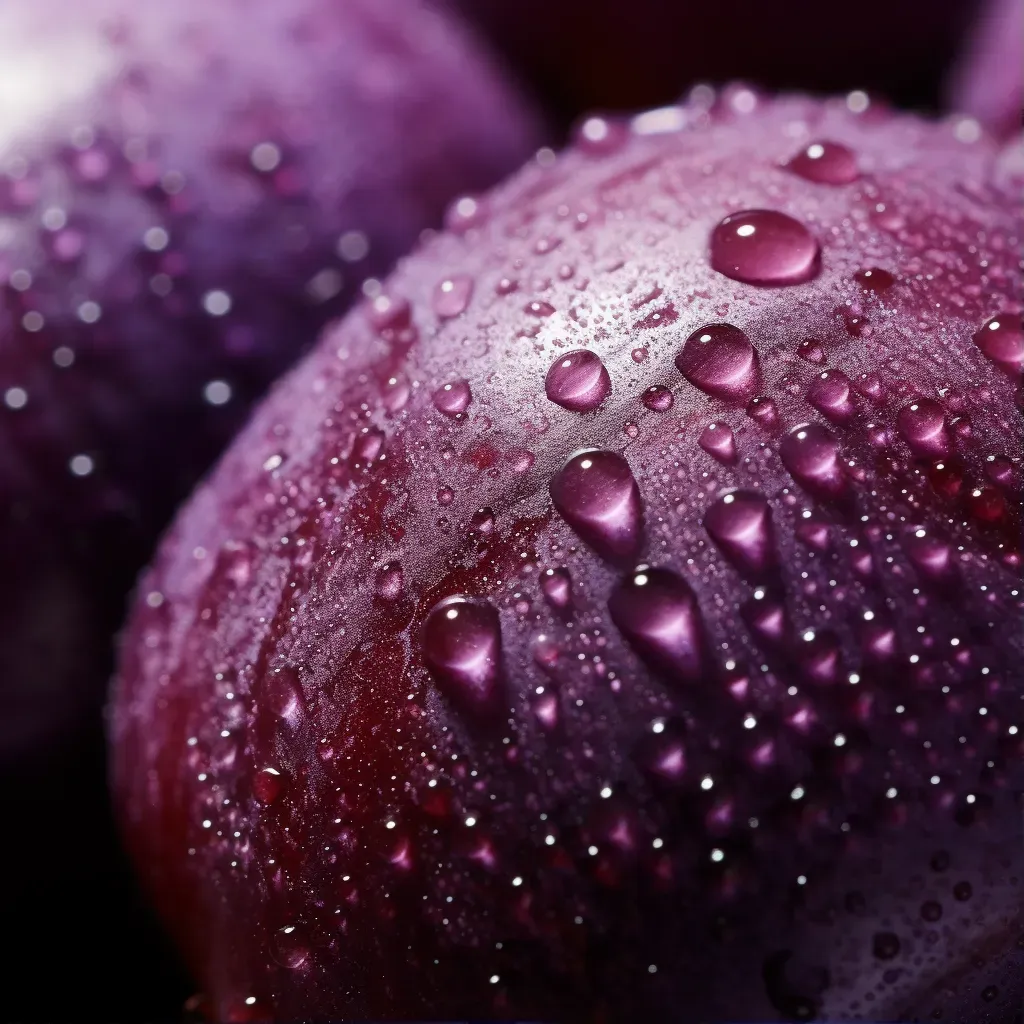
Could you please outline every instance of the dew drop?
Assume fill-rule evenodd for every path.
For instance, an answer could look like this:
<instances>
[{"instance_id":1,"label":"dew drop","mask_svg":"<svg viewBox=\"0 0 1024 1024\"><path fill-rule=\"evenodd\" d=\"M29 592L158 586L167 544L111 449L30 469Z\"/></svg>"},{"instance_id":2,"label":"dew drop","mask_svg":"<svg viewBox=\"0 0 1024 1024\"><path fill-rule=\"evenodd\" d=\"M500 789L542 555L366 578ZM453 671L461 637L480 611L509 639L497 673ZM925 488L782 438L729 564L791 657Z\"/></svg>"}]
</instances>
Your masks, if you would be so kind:
<instances>
[{"instance_id":1,"label":"dew drop","mask_svg":"<svg viewBox=\"0 0 1024 1024\"><path fill-rule=\"evenodd\" d=\"M524 307L524 311L530 315L540 318L546 318L552 316L556 311L554 307L550 303L540 300L535 300L530 302Z\"/></svg>"},{"instance_id":2,"label":"dew drop","mask_svg":"<svg viewBox=\"0 0 1024 1024\"><path fill-rule=\"evenodd\" d=\"M599 155L609 153L619 149L625 144L629 134L628 126L620 120L613 120L600 116L592 115L583 120L574 133L574 139L579 149L591 155Z\"/></svg>"},{"instance_id":3,"label":"dew drop","mask_svg":"<svg viewBox=\"0 0 1024 1024\"><path fill-rule=\"evenodd\" d=\"M617 584L609 599L608 605L612 621L639 657L656 670L679 682L688 683L698 681L706 670L706 652L702 620L696 597L689 584L670 570L640 566Z\"/></svg>"},{"instance_id":4,"label":"dew drop","mask_svg":"<svg viewBox=\"0 0 1024 1024\"><path fill-rule=\"evenodd\" d=\"M822 364L825 360L825 353L819 341L809 338L801 342L797 350L797 354L803 359L814 364Z\"/></svg>"},{"instance_id":5,"label":"dew drop","mask_svg":"<svg viewBox=\"0 0 1024 1024\"><path fill-rule=\"evenodd\" d=\"M1008 314L1003 314L990 319L973 337L974 343L984 356L1008 373L1014 376L1020 376L1024 371L1024 329L1018 317Z\"/></svg>"},{"instance_id":6,"label":"dew drop","mask_svg":"<svg viewBox=\"0 0 1024 1024\"><path fill-rule=\"evenodd\" d=\"M493 533L495 525L495 515L492 509L488 507L484 507L477 510L470 519L470 533L478 537L488 537Z\"/></svg>"},{"instance_id":7,"label":"dew drop","mask_svg":"<svg viewBox=\"0 0 1024 1024\"><path fill-rule=\"evenodd\" d=\"M261 688L259 704L280 718L287 720L295 719L300 713L302 706L302 689L295 671L287 668L271 674L264 678Z\"/></svg>"},{"instance_id":8,"label":"dew drop","mask_svg":"<svg viewBox=\"0 0 1024 1024\"><path fill-rule=\"evenodd\" d=\"M812 423L805 423L795 427L783 438L779 450L781 461L794 480L810 493L827 498L837 498L847 493L848 483L841 467L839 442L823 425Z\"/></svg>"},{"instance_id":9,"label":"dew drop","mask_svg":"<svg viewBox=\"0 0 1024 1024\"><path fill-rule=\"evenodd\" d=\"M748 210L726 216L713 230L710 242L710 256L713 269L734 280L757 285L793 285L805 282L817 275L820 264L820 249L815 239L803 224L781 212L769 210Z\"/></svg>"},{"instance_id":10,"label":"dew drop","mask_svg":"<svg viewBox=\"0 0 1024 1024\"><path fill-rule=\"evenodd\" d=\"M426 663L435 678L442 693L462 709L478 717L490 717L497 711L501 696L500 662L501 650L500 620L496 609L487 602L456 596L440 601L427 616L423 632L423 650Z\"/></svg>"},{"instance_id":11,"label":"dew drop","mask_svg":"<svg viewBox=\"0 0 1024 1024\"><path fill-rule=\"evenodd\" d=\"M252 791L257 800L266 805L276 802L284 793L286 786L286 779L277 769L270 767L265 767L253 775L252 782Z\"/></svg>"},{"instance_id":12,"label":"dew drop","mask_svg":"<svg viewBox=\"0 0 1024 1024\"><path fill-rule=\"evenodd\" d=\"M551 480L550 493L556 508L572 529L598 552L607 557L633 557L638 551L642 541L643 525L643 504L639 489L628 463L621 455L605 450L589 449L574 454Z\"/></svg>"},{"instance_id":13,"label":"dew drop","mask_svg":"<svg viewBox=\"0 0 1024 1024\"><path fill-rule=\"evenodd\" d=\"M856 411L852 399L852 384L846 374L839 370L823 371L810 386L807 393L807 399L810 404L830 420L839 423L844 423L850 420Z\"/></svg>"},{"instance_id":14,"label":"dew drop","mask_svg":"<svg viewBox=\"0 0 1024 1024\"><path fill-rule=\"evenodd\" d=\"M962 470L960 466L947 460L941 460L934 463L928 470L928 477L931 484L936 493L945 498L954 498L959 494L962 488L964 479Z\"/></svg>"},{"instance_id":15,"label":"dew drop","mask_svg":"<svg viewBox=\"0 0 1024 1024\"><path fill-rule=\"evenodd\" d=\"M769 429L775 426L778 421L778 409L774 400L766 396L757 396L748 401L745 411L747 416L764 428Z\"/></svg>"},{"instance_id":16,"label":"dew drop","mask_svg":"<svg viewBox=\"0 0 1024 1024\"><path fill-rule=\"evenodd\" d=\"M646 408L655 412L665 412L671 409L674 403L674 396L670 389L661 385L653 385L644 391L641 397L641 401Z\"/></svg>"},{"instance_id":17,"label":"dew drop","mask_svg":"<svg viewBox=\"0 0 1024 1024\"><path fill-rule=\"evenodd\" d=\"M675 360L675 364L686 380L706 394L727 400L742 401L750 398L760 382L759 364L757 351L743 331L729 324L707 325L692 333L687 339Z\"/></svg>"},{"instance_id":18,"label":"dew drop","mask_svg":"<svg viewBox=\"0 0 1024 1024\"><path fill-rule=\"evenodd\" d=\"M587 349L578 349L561 356L551 365L546 377L545 390L549 400L571 411L578 412L591 411L599 407L611 391L611 382L607 370L599 356Z\"/></svg>"},{"instance_id":19,"label":"dew drop","mask_svg":"<svg viewBox=\"0 0 1024 1024\"><path fill-rule=\"evenodd\" d=\"M273 955L276 962L289 969L297 969L303 967L311 954L305 943L303 932L295 926L288 926L278 930L275 935L273 946Z\"/></svg>"},{"instance_id":20,"label":"dew drop","mask_svg":"<svg viewBox=\"0 0 1024 1024\"><path fill-rule=\"evenodd\" d=\"M951 582L957 575L957 567L953 550L947 542L922 530L918 530L903 540L903 547L910 561L918 573L925 581L941 584Z\"/></svg>"},{"instance_id":21,"label":"dew drop","mask_svg":"<svg viewBox=\"0 0 1024 1024\"><path fill-rule=\"evenodd\" d=\"M545 570L541 577L541 588L545 599L552 608L559 611L564 611L572 603L572 582L570 573L567 569L560 567Z\"/></svg>"},{"instance_id":22,"label":"dew drop","mask_svg":"<svg viewBox=\"0 0 1024 1024\"><path fill-rule=\"evenodd\" d=\"M404 572L400 563L392 562L385 565L378 570L375 581L375 594L378 599L389 603L393 603L401 599L404 593Z\"/></svg>"},{"instance_id":23,"label":"dew drop","mask_svg":"<svg viewBox=\"0 0 1024 1024\"><path fill-rule=\"evenodd\" d=\"M923 398L914 401L900 409L897 415L897 430L914 455L921 458L940 458L949 454L951 445L943 408L939 403L931 399Z\"/></svg>"},{"instance_id":24,"label":"dew drop","mask_svg":"<svg viewBox=\"0 0 1024 1024\"><path fill-rule=\"evenodd\" d=\"M895 958L899 953L901 946L899 938L893 932L879 932L874 935L872 941L872 948L873 954L877 959L887 960Z\"/></svg>"},{"instance_id":25,"label":"dew drop","mask_svg":"<svg viewBox=\"0 0 1024 1024\"><path fill-rule=\"evenodd\" d=\"M432 396L433 403L438 410L445 415L453 418L463 415L473 399L470 387L467 381L460 379L445 384L434 392Z\"/></svg>"},{"instance_id":26,"label":"dew drop","mask_svg":"<svg viewBox=\"0 0 1024 1024\"><path fill-rule=\"evenodd\" d=\"M770 505L762 495L753 491L737 490L725 494L709 506L704 517L704 526L709 535L728 560L742 572L761 574L775 566L776 552Z\"/></svg>"},{"instance_id":27,"label":"dew drop","mask_svg":"<svg viewBox=\"0 0 1024 1024\"><path fill-rule=\"evenodd\" d=\"M380 431L373 428L365 428L356 437L350 458L352 465L367 466L373 463L380 455L384 447L385 435Z\"/></svg>"},{"instance_id":28,"label":"dew drop","mask_svg":"<svg viewBox=\"0 0 1024 1024\"><path fill-rule=\"evenodd\" d=\"M850 148L838 143L822 140L812 142L792 158L787 165L790 171L811 182L835 186L849 184L859 177L856 155Z\"/></svg>"},{"instance_id":29,"label":"dew drop","mask_svg":"<svg viewBox=\"0 0 1024 1024\"><path fill-rule=\"evenodd\" d=\"M441 281L435 288L432 299L432 304L435 314L442 319L450 319L460 315L467 309L473 292L474 284L473 279L467 275L455 275Z\"/></svg>"},{"instance_id":30,"label":"dew drop","mask_svg":"<svg viewBox=\"0 0 1024 1024\"><path fill-rule=\"evenodd\" d=\"M943 914L943 910L942 906L938 901L932 900L923 902L920 908L920 915L923 920L933 923L939 920Z\"/></svg>"},{"instance_id":31,"label":"dew drop","mask_svg":"<svg viewBox=\"0 0 1024 1024\"><path fill-rule=\"evenodd\" d=\"M706 425L698 439L698 445L711 456L724 465L733 465L737 459L737 450L733 431L728 425L716 422L712 422Z\"/></svg>"},{"instance_id":32,"label":"dew drop","mask_svg":"<svg viewBox=\"0 0 1024 1024\"><path fill-rule=\"evenodd\" d=\"M896 282L895 276L882 268L873 267L858 271L854 275L854 279L864 290L878 294L888 291Z\"/></svg>"}]
</instances>

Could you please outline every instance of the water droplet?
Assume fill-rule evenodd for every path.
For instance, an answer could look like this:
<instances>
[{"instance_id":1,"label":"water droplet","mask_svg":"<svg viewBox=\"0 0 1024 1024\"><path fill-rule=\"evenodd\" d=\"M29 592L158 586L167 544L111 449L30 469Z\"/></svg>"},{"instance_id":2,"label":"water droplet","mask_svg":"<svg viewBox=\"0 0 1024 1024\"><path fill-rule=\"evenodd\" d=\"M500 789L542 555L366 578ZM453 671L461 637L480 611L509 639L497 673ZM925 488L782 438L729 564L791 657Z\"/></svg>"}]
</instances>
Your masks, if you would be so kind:
<instances>
[{"instance_id":1,"label":"water droplet","mask_svg":"<svg viewBox=\"0 0 1024 1024\"><path fill-rule=\"evenodd\" d=\"M644 363L648 359L649 353L647 347L639 347L633 349L631 352L631 357L634 362L640 364Z\"/></svg>"},{"instance_id":2,"label":"water droplet","mask_svg":"<svg viewBox=\"0 0 1024 1024\"><path fill-rule=\"evenodd\" d=\"M479 537L485 537L489 536L493 533L495 525L495 515L492 509L488 507L483 507L475 512L470 520L470 532Z\"/></svg>"},{"instance_id":3,"label":"water droplet","mask_svg":"<svg viewBox=\"0 0 1024 1024\"><path fill-rule=\"evenodd\" d=\"M750 400L745 409L746 415L764 428L769 429L775 426L778 420L778 409L774 400L766 396L757 396Z\"/></svg>"},{"instance_id":4,"label":"water droplet","mask_svg":"<svg viewBox=\"0 0 1024 1024\"><path fill-rule=\"evenodd\" d=\"M819 244L803 224L781 212L769 210L748 210L726 216L713 230L710 242L710 256L713 269L735 280L757 285L793 285L805 282L816 276L819 268Z\"/></svg>"},{"instance_id":5,"label":"water droplet","mask_svg":"<svg viewBox=\"0 0 1024 1024\"><path fill-rule=\"evenodd\" d=\"M262 803L266 805L272 804L279 799L286 789L286 779L276 768L266 767L252 775L252 794Z\"/></svg>"},{"instance_id":6,"label":"water droplet","mask_svg":"<svg viewBox=\"0 0 1024 1024\"><path fill-rule=\"evenodd\" d=\"M750 398L760 382L759 364L757 351L743 331L729 324L716 324L706 326L692 333L687 339L675 360L675 364L685 379L702 391L714 397L736 401Z\"/></svg>"},{"instance_id":7,"label":"water droplet","mask_svg":"<svg viewBox=\"0 0 1024 1024\"><path fill-rule=\"evenodd\" d=\"M825 360L825 353L821 345L817 340L808 338L801 342L797 350L798 355L805 360L814 364L822 364Z\"/></svg>"},{"instance_id":8,"label":"water droplet","mask_svg":"<svg viewBox=\"0 0 1024 1024\"><path fill-rule=\"evenodd\" d=\"M551 480L550 493L556 508L572 529L598 552L608 557L633 557L638 551L642 541L643 521L643 504L639 489L628 464L622 456L609 451L590 449L574 454Z\"/></svg>"},{"instance_id":9,"label":"water droplet","mask_svg":"<svg viewBox=\"0 0 1024 1024\"><path fill-rule=\"evenodd\" d=\"M792 158L787 165L788 169L804 179L818 184L835 185L844 185L855 181L859 176L856 156L854 152L842 144L822 140L811 143Z\"/></svg>"},{"instance_id":10,"label":"water droplet","mask_svg":"<svg viewBox=\"0 0 1024 1024\"><path fill-rule=\"evenodd\" d=\"M872 267L854 273L854 279L864 290L878 294L888 291L896 282L895 276L882 268Z\"/></svg>"},{"instance_id":11,"label":"water droplet","mask_svg":"<svg viewBox=\"0 0 1024 1024\"><path fill-rule=\"evenodd\" d=\"M838 637L830 631L809 630L800 636L797 654L797 659L804 675L810 682L822 684L835 684L839 679L841 667L841 647Z\"/></svg>"},{"instance_id":12,"label":"water droplet","mask_svg":"<svg viewBox=\"0 0 1024 1024\"><path fill-rule=\"evenodd\" d=\"M895 958L899 953L901 946L899 938L893 932L879 932L874 935L872 941L872 948L873 954L876 958L886 960Z\"/></svg>"},{"instance_id":13,"label":"water droplet","mask_svg":"<svg viewBox=\"0 0 1024 1024\"><path fill-rule=\"evenodd\" d=\"M549 400L571 411L584 412L596 409L605 399L611 391L611 382L607 370L599 356L589 350L578 349L559 357L551 366L546 376L545 389Z\"/></svg>"},{"instance_id":14,"label":"water droplet","mask_svg":"<svg viewBox=\"0 0 1024 1024\"><path fill-rule=\"evenodd\" d=\"M460 315L467 309L474 289L473 279L467 275L455 275L441 281L435 288L432 299L432 303L435 314L442 319L449 319Z\"/></svg>"},{"instance_id":15,"label":"water droplet","mask_svg":"<svg viewBox=\"0 0 1024 1024\"><path fill-rule=\"evenodd\" d=\"M498 711L501 698L501 633L498 612L488 603L457 596L443 600L433 608L427 617L423 632L423 649L425 660L443 694L454 703L477 717L491 717Z\"/></svg>"},{"instance_id":16,"label":"water droplet","mask_svg":"<svg viewBox=\"0 0 1024 1024\"><path fill-rule=\"evenodd\" d=\"M993 524L1002 520L1007 514L1008 510L1006 501L998 491L991 487L973 488L967 495L966 503L969 514L976 520L984 524Z\"/></svg>"},{"instance_id":17,"label":"water droplet","mask_svg":"<svg viewBox=\"0 0 1024 1024\"><path fill-rule=\"evenodd\" d=\"M735 464L737 457L737 450L733 431L728 425L716 422L706 425L698 439L699 446L706 452L718 461L726 465Z\"/></svg>"},{"instance_id":18,"label":"water droplet","mask_svg":"<svg viewBox=\"0 0 1024 1024\"><path fill-rule=\"evenodd\" d=\"M838 498L846 493L849 483L843 473L839 457L840 445L836 438L821 424L805 423L793 428L782 440L779 450L781 461L794 480L811 493L825 498Z\"/></svg>"},{"instance_id":19,"label":"water droplet","mask_svg":"<svg viewBox=\"0 0 1024 1024\"><path fill-rule=\"evenodd\" d=\"M455 501L455 493L453 489L449 487L442 487L437 490L436 495L436 499L439 505L443 507L449 507Z\"/></svg>"},{"instance_id":20,"label":"water droplet","mask_svg":"<svg viewBox=\"0 0 1024 1024\"><path fill-rule=\"evenodd\" d=\"M839 370L823 371L810 386L807 393L807 401L829 419L839 423L847 422L856 412L852 399L852 384L846 374Z\"/></svg>"},{"instance_id":21,"label":"water droplet","mask_svg":"<svg viewBox=\"0 0 1024 1024\"><path fill-rule=\"evenodd\" d=\"M572 602L572 582L570 573L566 568L560 568L548 569L541 575L541 588L546 601L553 608L559 611L564 611Z\"/></svg>"},{"instance_id":22,"label":"water droplet","mask_svg":"<svg viewBox=\"0 0 1024 1024\"><path fill-rule=\"evenodd\" d=\"M554 307L549 302L536 300L530 302L524 307L524 311L533 316L540 318L546 318L552 316L556 311Z\"/></svg>"},{"instance_id":23,"label":"water droplet","mask_svg":"<svg viewBox=\"0 0 1024 1024\"><path fill-rule=\"evenodd\" d=\"M661 385L653 385L643 392L641 399L643 405L651 411L660 412L665 412L671 409L674 403L674 396L670 389Z\"/></svg>"},{"instance_id":24,"label":"water droplet","mask_svg":"<svg viewBox=\"0 0 1024 1024\"><path fill-rule=\"evenodd\" d=\"M947 542L938 537L928 534L923 528L904 538L903 547L910 561L921 577L926 581L941 584L950 583L957 575L957 567L953 550Z\"/></svg>"},{"instance_id":25,"label":"water droplet","mask_svg":"<svg viewBox=\"0 0 1024 1024\"><path fill-rule=\"evenodd\" d=\"M920 908L920 915L924 920L932 923L937 921L943 916L943 910L942 906L938 901L932 900L923 902Z\"/></svg>"},{"instance_id":26,"label":"water droplet","mask_svg":"<svg viewBox=\"0 0 1024 1024\"><path fill-rule=\"evenodd\" d=\"M286 668L266 676L261 684L259 704L279 717L288 720L296 718L301 713L303 697L302 690L297 674L291 669Z\"/></svg>"},{"instance_id":27,"label":"water droplet","mask_svg":"<svg viewBox=\"0 0 1024 1024\"><path fill-rule=\"evenodd\" d=\"M775 566L776 553L770 506L762 495L753 491L737 490L723 495L706 510L703 527L728 560L741 571L760 574Z\"/></svg>"},{"instance_id":28,"label":"water droplet","mask_svg":"<svg viewBox=\"0 0 1024 1024\"><path fill-rule=\"evenodd\" d=\"M451 417L461 416L465 412L472 400L472 395L470 387L467 381L460 379L448 383L437 389L432 396L433 403L437 409L445 415Z\"/></svg>"},{"instance_id":29,"label":"water droplet","mask_svg":"<svg viewBox=\"0 0 1024 1024\"><path fill-rule=\"evenodd\" d=\"M707 670L702 618L696 597L690 585L670 570L640 566L616 585L609 599L608 605L612 620L637 655L656 670L679 682L688 683L698 681Z\"/></svg>"},{"instance_id":30,"label":"water droplet","mask_svg":"<svg viewBox=\"0 0 1024 1024\"><path fill-rule=\"evenodd\" d=\"M990 319L973 337L974 343L985 357L1013 376L1020 376L1024 371L1024 329L1019 318L1010 314L1003 314Z\"/></svg>"},{"instance_id":31,"label":"water droplet","mask_svg":"<svg viewBox=\"0 0 1024 1024\"><path fill-rule=\"evenodd\" d=\"M946 461L938 461L929 468L928 477L933 489L940 495L947 498L954 498L960 493L963 483L963 471L959 465Z\"/></svg>"},{"instance_id":32,"label":"water droplet","mask_svg":"<svg viewBox=\"0 0 1024 1024\"><path fill-rule=\"evenodd\" d=\"M378 599L391 603L395 602L401 599L404 593L404 570L399 562L391 562L379 569L375 580L375 593Z\"/></svg>"},{"instance_id":33,"label":"water droplet","mask_svg":"<svg viewBox=\"0 0 1024 1024\"><path fill-rule=\"evenodd\" d=\"M635 759L640 768L655 782L674 786L685 778L687 771L687 753L681 727L675 723L658 720L656 724L657 729L644 735L637 747Z\"/></svg>"},{"instance_id":34,"label":"water droplet","mask_svg":"<svg viewBox=\"0 0 1024 1024\"><path fill-rule=\"evenodd\" d=\"M589 154L599 155L616 151L624 145L629 135L628 125L621 120L613 120L600 116L589 116L582 121L574 133L575 142L579 149Z\"/></svg>"},{"instance_id":35,"label":"water droplet","mask_svg":"<svg viewBox=\"0 0 1024 1024\"><path fill-rule=\"evenodd\" d=\"M786 644L791 637L792 629L788 614L784 604L764 590L759 588L751 600L745 602L741 609L741 615L757 641L762 647L771 650L780 648Z\"/></svg>"},{"instance_id":36,"label":"water droplet","mask_svg":"<svg viewBox=\"0 0 1024 1024\"><path fill-rule=\"evenodd\" d=\"M354 442L350 460L353 465L367 466L373 463L380 455L384 447L385 436L382 432L373 428L364 428L357 436Z\"/></svg>"},{"instance_id":37,"label":"water droplet","mask_svg":"<svg viewBox=\"0 0 1024 1024\"><path fill-rule=\"evenodd\" d=\"M900 409L897 415L897 430L915 456L923 458L940 458L949 454L951 445L942 405L931 399L923 398L914 401Z\"/></svg>"}]
</instances>

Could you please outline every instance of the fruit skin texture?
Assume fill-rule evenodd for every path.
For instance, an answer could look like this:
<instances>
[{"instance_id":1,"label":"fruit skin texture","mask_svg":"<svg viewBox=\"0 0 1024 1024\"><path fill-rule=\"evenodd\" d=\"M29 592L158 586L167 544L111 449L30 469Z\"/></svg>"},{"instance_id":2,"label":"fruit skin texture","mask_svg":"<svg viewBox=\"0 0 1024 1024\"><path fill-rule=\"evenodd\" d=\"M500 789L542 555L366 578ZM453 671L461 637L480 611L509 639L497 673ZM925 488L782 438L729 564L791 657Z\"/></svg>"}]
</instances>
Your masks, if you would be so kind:
<instances>
[{"instance_id":1,"label":"fruit skin texture","mask_svg":"<svg viewBox=\"0 0 1024 1024\"><path fill-rule=\"evenodd\" d=\"M1015 153L988 140L958 141L955 126L795 98L759 101L750 115L692 106L646 118L525 170L487 198L476 226L436 238L400 264L379 303L353 312L279 385L176 521L141 587L125 636L111 714L115 794L134 859L212 1005L213 1019L552 1019L565 1021L847 1019L1005 1020L1019 1001L1021 717L1019 422L1015 373L991 363L972 338L997 316L1008 348L1020 323ZM595 412L579 413L549 401L544 383L553 362L582 348L603 360L612 388ZM731 258L803 282L751 286L711 269L710 239L729 216ZM757 229L780 221L742 211L784 212L821 247L816 275L805 281L806 241L786 222L791 245L773 262ZM815 143L848 182L851 150L860 176L841 186L806 179L784 166ZM709 422L734 431L736 458L705 439ZM669 411L650 410L641 398L655 384L674 392ZM443 388L454 381L469 404L452 417ZM626 460L643 506L620 471Z\"/></svg>"},{"instance_id":2,"label":"fruit skin texture","mask_svg":"<svg viewBox=\"0 0 1024 1024\"><path fill-rule=\"evenodd\" d=\"M21 922L16 953L5 963L12 976L32 973L59 917L68 948L62 986L7 993L3 1008L15 1017L118 1018L158 1012L138 938L112 865L117 856L105 787L101 708L112 666L112 638L123 617L126 595L170 516L246 417L253 400L313 342L322 324L344 312L365 278L383 275L424 229L438 226L452 197L490 185L532 153L539 133L533 116L495 72L488 56L462 29L416 3L397 0L218 0L212 3L114 0L18 0L0 5L0 566L0 818L20 825L22 841L6 844L0 862L4 877L20 879L0 899L0 918ZM92 840L67 857L68 834L82 820ZM93 941L101 917L109 940Z\"/></svg>"}]
</instances>

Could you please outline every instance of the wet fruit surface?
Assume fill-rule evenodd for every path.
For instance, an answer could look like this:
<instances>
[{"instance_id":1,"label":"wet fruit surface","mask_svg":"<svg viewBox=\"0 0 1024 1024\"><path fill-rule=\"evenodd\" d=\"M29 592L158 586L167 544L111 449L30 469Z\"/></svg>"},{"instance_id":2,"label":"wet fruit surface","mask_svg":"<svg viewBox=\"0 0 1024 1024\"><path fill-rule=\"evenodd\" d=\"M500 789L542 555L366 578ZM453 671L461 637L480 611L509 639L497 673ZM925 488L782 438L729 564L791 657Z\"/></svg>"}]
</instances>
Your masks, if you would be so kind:
<instances>
[{"instance_id":1,"label":"wet fruit surface","mask_svg":"<svg viewBox=\"0 0 1024 1024\"><path fill-rule=\"evenodd\" d=\"M402 329L381 325L369 302L333 330L265 405L178 521L142 587L125 644L113 720L118 798L136 858L217 1011L249 998L278 1018L476 1018L619 1022L642 1020L1010 1020L1021 995L1021 669L1020 448L1016 380L974 341L991 319L1020 324L1013 153L957 136L956 125L851 111L845 102L763 101L742 125L701 105L637 119L616 144L542 157L489 198L476 226L434 239L387 281L386 293L411 311ZM750 210L784 212L821 250L813 273L750 283L714 264L715 230ZM856 154L858 177L826 185L791 171L792 157L823 138ZM610 385L582 410L550 397L587 393L547 375L582 350L597 357ZM438 404L438 389L461 379L473 396L460 419ZM458 313L437 306L437 281L473 281Z\"/></svg>"},{"instance_id":2,"label":"wet fruit surface","mask_svg":"<svg viewBox=\"0 0 1024 1024\"><path fill-rule=\"evenodd\" d=\"M115 854L104 786L101 704L111 668L111 646L128 590L172 512L245 418L270 381L310 346L320 328L385 273L424 228L440 226L446 204L463 190L484 188L527 157L534 146L529 116L460 30L414 3L321 0L152 4L113 0L17 2L0 4L0 654L0 817L25 838L4 844L0 870L13 884L0 899L0 918L22 923L6 970L18 978L38 964L38 950L54 941L82 951L65 958L64 983L41 992L14 985L3 1003L6 1016L28 1020L28 1012L83 1020L95 1010L108 1020L140 1009L131 987L133 945L121 887L111 884ZM68 854L70 821L91 821L91 842ZM106 919L110 945L93 942L98 918Z\"/></svg>"}]
</instances>

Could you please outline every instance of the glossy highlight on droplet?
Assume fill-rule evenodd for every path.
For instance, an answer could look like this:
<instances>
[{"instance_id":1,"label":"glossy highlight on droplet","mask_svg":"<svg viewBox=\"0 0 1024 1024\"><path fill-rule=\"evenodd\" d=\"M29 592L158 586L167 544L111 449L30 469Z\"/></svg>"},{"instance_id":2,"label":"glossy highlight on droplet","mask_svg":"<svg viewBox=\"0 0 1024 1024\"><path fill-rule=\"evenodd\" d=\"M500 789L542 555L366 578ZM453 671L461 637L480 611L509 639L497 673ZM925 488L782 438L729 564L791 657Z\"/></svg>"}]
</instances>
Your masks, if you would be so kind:
<instances>
[{"instance_id":1,"label":"glossy highlight on droplet","mask_svg":"<svg viewBox=\"0 0 1024 1024\"><path fill-rule=\"evenodd\" d=\"M433 393L432 400L435 407L443 414L453 418L458 417L465 413L472 400L472 395L469 383L461 379L444 384Z\"/></svg>"},{"instance_id":2,"label":"glossy highlight on droplet","mask_svg":"<svg viewBox=\"0 0 1024 1024\"><path fill-rule=\"evenodd\" d=\"M820 265L820 248L815 238L802 223L782 212L770 210L747 210L726 216L714 229L710 241L710 258L713 269L732 279L750 284L769 286L796 285L810 280L817 275Z\"/></svg>"},{"instance_id":3,"label":"glossy highlight on droplet","mask_svg":"<svg viewBox=\"0 0 1024 1024\"><path fill-rule=\"evenodd\" d=\"M689 684L698 681L708 670L703 621L695 593L687 582L671 570L640 566L617 584L608 601L609 611L613 622L637 655L654 669L674 682Z\"/></svg>"},{"instance_id":4,"label":"glossy highlight on droplet","mask_svg":"<svg viewBox=\"0 0 1024 1024\"><path fill-rule=\"evenodd\" d=\"M545 384L546 395L550 401L573 412L587 412L598 408L611 391L611 381L606 368L598 355L586 349L578 349L558 357L547 373Z\"/></svg>"},{"instance_id":5,"label":"glossy highlight on droplet","mask_svg":"<svg viewBox=\"0 0 1024 1024\"><path fill-rule=\"evenodd\" d=\"M706 394L729 401L744 401L751 397L760 383L759 356L748 336L741 329L729 324L713 324L700 328L689 336L675 360L676 366L685 379Z\"/></svg>"},{"instance_id":6,"label":"glossy highlight on droplet","mask_svg":"<svg viewBox=\"0 0 1024 1024\"><path fill-rule=\"evenodd\" d=\"M643 503L638 486L627 461L621 455L605 450L589 449L574 454L550 481L550 494L557 510L578 536L606 558L634 557L641 546L643 531Z\"/></svg>"},{"instance_id":7,"label":"glossy highlight on droplet","mask_svg":"<svg viewBox=\"0 0 1024 1024\"><path fill-rule=\"evenodd\" d=\"M450 319L460 315L467 309L473 293L474 285L473 279L467 275L455 275L444 279L436 286L432 299L432 306L435 313L440 319Z\"/></svg>"},{"instance_id":8,"label":"glossy highlight on droplet","mask_svg":"<svg viewBox=\"0 0 1024 1024\"><path fill-rule=\"evenodd\" d=\"M501 686L501 628L497 610L488 602L457 596L444 599L432 609L424 623L422 644L424 659L443 694L463 710L480 717L488 717L500 710Z\"/></svg>"},{"instance_id":9,"label":"glossy highlight on droplet","mask_svg":"<svg viewBox=\"0 0 1024 1024\"><path fill-rule=\"evenodd\" d=\"M973 336L974 344L985 357L1012 376L1021 376L1024 371L1024 330L1019 315L1002 314L991 319L978 331Z\"/></svg>"}]
</instances>

